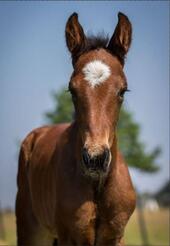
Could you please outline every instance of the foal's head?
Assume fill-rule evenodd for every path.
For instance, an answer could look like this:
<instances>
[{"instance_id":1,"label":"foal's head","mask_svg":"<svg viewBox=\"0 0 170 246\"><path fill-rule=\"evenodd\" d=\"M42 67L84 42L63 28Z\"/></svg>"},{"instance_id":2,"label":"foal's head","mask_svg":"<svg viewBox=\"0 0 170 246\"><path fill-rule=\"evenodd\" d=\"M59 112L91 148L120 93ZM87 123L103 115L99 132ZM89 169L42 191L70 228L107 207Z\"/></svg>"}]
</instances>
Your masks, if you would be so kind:
<instances>
[{"instance_id":1,"label":"foal's head","mask_svg":"<svg viewBox=\"0 0 170 246\"><path fill-rule=\"evenodd\" d=\"M66 25L66 41L68 48L71 53L74 70L69 85L69 89L72 95L73 103L74 103L79 132L81 140L81 164L89 175L94 176L98 173L103 175L108 172L110 163L112 158L110 149L116 136L116 125L117 125L120 108L123 101L124 94L127 90L127 85L126 78L123 71L124 60L130 46L132 30L131 23L125 15L121 13L118 14L118 23L112 36L109 42L107 38L101 37L86 37L82 27L78 21L78 16L75 12L69 18Z\"/></svg>"}]
</instances>

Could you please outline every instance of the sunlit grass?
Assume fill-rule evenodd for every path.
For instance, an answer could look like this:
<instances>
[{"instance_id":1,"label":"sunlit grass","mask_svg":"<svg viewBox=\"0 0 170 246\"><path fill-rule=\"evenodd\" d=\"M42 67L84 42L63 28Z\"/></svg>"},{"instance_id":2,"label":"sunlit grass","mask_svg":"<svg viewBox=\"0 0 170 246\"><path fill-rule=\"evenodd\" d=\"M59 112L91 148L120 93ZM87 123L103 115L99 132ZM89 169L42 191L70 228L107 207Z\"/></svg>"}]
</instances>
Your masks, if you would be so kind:
<instances>
[{"instance_id":1,"label":"sunlit grass","mask_svg":"<svg viewBox=\"0 0 170 246\"><path fill-rule=\"evenodd\" d=\"M150 245L158 246L162 246L166 245L169 246L170 241L169 243L170 223L169 221L170 217L169 210L167 209L161 209L158 211L153 211L153 212L145 210L144 212L144 216L148 237L149 246ZM135 211L130 220L126 228L125 236L125 240L128 245L142 245L142 240L141 236L139 223L138 218L138 211Z\"/></svg>"},{"instance_id":2,"label":"sunlit grass","mask_svg":"<svg viewBox=\"0 0 170 246\"><path fill-rule=\"evenodd\" d=\"M6 245L15 246L16 244L16 226L15 217L14 213L6 213L4 214L3 215L3 221L5 229L5 239ZM2 245L4 245L3 243Z\"/></svg>"}]
</instances>

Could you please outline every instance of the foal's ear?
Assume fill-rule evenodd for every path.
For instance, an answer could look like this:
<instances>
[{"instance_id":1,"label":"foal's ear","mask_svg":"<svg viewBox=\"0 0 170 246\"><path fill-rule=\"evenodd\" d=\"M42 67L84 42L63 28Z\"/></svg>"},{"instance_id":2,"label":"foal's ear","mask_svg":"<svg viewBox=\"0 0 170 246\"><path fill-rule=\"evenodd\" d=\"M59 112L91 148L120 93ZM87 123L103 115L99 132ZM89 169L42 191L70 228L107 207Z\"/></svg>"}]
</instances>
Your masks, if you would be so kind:
<instances>
[{"instance_id":1,"label":"foal's ear","mask_svg":"<svg viewBox=\"0 0 170 246\"><path fill-rule=\"evenodd\" d=\"M127 16L122 13L119 12L118 15L118 22L113 35L110 40L107 48L109 49L111 53L117 56L120 61L123 66L124 64L125 55L127 54L131 43L132 35L132 26Z\"/></svg>"},{"instance_id":2,"label":"foal's ear","mask_svg":"<svg viewBox=\"0 0 170 246\"><path fill-rule=\"evenodd\" d=\"M68 48L71 53L73 58L78 55L76 54L85 46L86 42L86 37L84 33L83 29L78 20L78 15L77 13L73 13L69 18L66 24L65 34L66 38L66 43Z\"/></svg>"}]
</instances>

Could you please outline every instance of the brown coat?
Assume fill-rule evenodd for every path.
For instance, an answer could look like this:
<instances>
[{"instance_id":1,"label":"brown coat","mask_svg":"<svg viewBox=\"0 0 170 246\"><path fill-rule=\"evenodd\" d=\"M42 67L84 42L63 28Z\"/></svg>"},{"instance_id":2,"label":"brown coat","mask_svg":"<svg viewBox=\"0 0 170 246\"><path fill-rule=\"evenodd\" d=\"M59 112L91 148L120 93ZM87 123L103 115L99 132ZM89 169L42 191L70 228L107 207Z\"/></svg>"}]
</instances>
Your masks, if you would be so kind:
<instances>
[{"instance_id":1,"label":"brown coat","mask_svg":"<svg viewBox=\"0 0 170 246\"><path fill-rule=\"evenodd\" d=\"M87 178L80 174L74 155L75 152L76 128L75 124L69 125L64 124L59 126L43 127L35 130L29 134L22 144L19 167L18 180L19 191L18 191L16 212L18 217L18 223L22 223L21 227L18 232L22 234L24 238L28 235L27 243L31 245L40 245L40 243L46 245L46 240L53 241L53 238L59 236L59 242L63 245L72 245L74 241L79 245L89 245L93 246L96 239L98 245L110 245L109 242L113 241L115 245L122 238L125 226L135 207L135 195L127 167L121 155L117 152L111 171L97 200L95 192L97 192L93 184ZM29 218L29 222L25 223Z\"/></svg>"}]
</instances>

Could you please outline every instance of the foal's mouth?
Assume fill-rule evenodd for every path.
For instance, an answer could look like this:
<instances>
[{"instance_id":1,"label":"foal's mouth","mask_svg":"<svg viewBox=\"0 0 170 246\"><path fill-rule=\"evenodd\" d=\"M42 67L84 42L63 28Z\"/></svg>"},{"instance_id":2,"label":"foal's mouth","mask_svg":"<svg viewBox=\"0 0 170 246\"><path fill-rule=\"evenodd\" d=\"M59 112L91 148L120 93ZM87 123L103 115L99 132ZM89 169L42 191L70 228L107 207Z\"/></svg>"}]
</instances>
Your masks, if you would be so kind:
<instances>
[{"instance_id":1,"label":"foal's mouth","mask_svg":"<svg viewBox=\"0 0 170 246\"><path fill-rule=\"evenodd\" d=\"M102 176L107 176L107 173L108 175L111 159L111 154L109 149L104 149L103 153L99 155L94 156L90 156L87 149L85 148L83 148L82 152L81 165L85 176L88 176L94 179L97 179Z\"/></svg>"}]
</instances>

